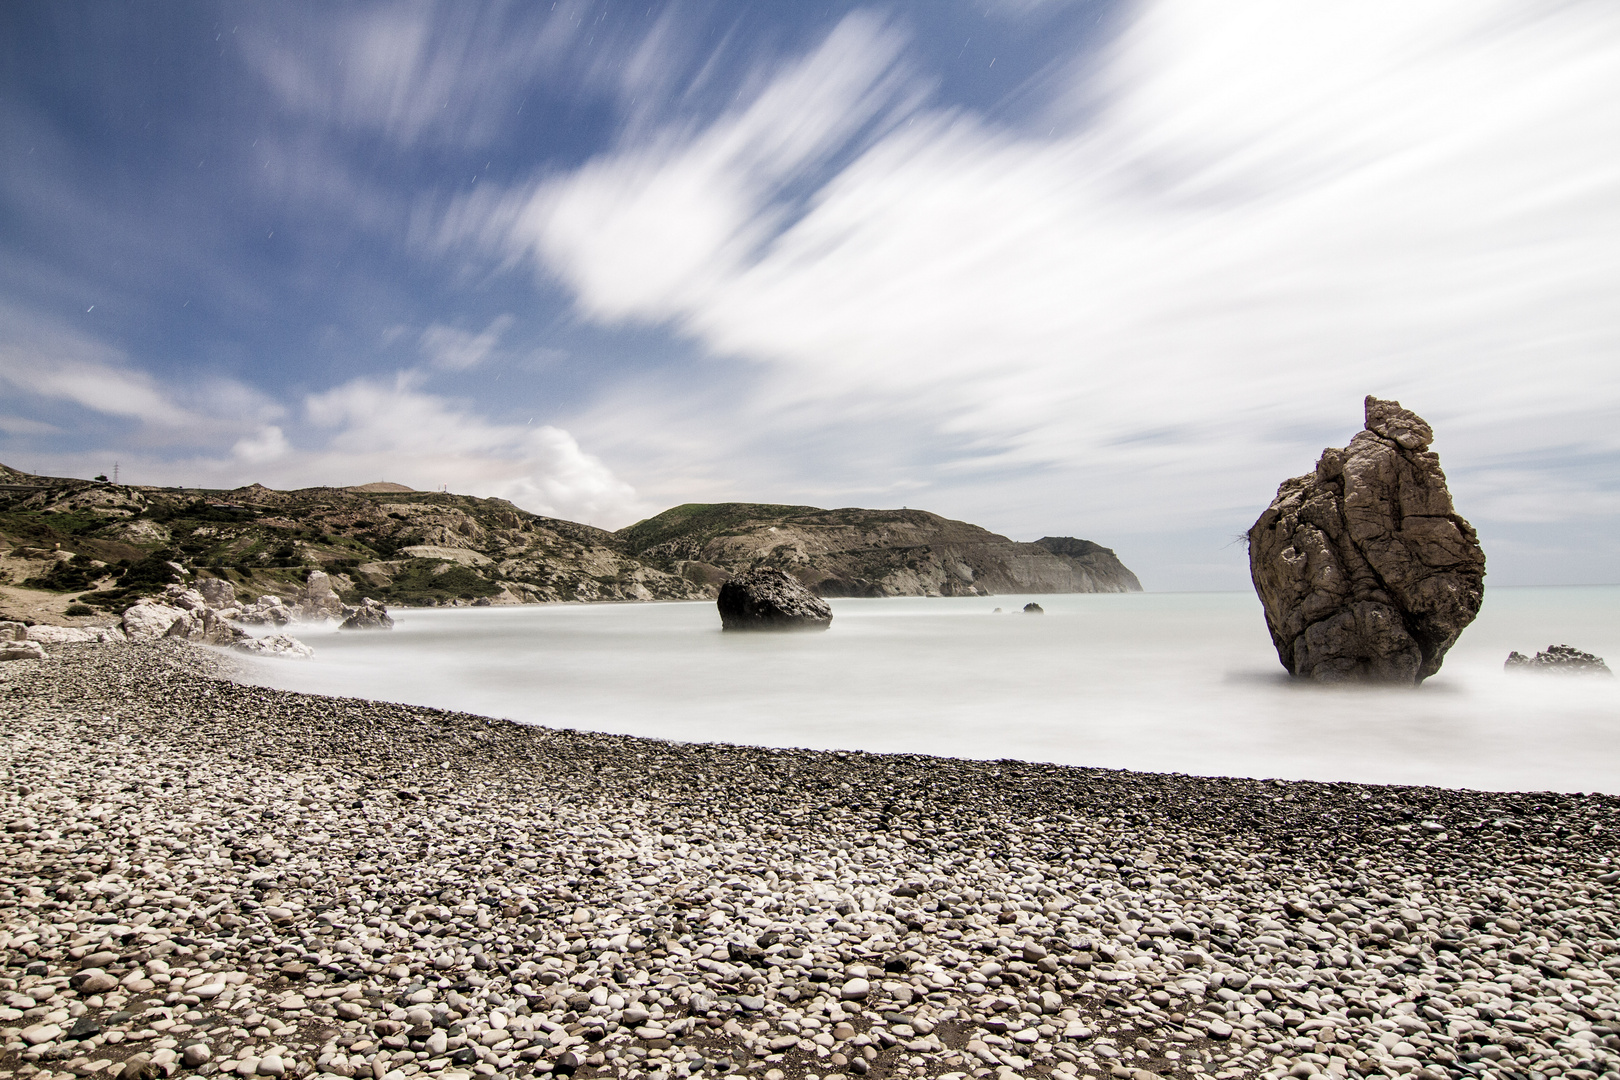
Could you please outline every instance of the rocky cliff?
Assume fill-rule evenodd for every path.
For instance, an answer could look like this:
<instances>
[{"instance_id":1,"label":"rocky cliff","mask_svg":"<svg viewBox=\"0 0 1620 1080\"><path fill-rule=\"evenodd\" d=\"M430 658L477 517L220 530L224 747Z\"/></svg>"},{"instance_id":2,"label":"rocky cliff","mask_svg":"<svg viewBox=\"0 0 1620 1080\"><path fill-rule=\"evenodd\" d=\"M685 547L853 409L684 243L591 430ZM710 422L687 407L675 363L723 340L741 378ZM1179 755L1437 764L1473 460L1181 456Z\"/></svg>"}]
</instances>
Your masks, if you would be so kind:
<instances>
[{"instance_id":1,"label":"rocky cliff","mask_svg":"<svg viewBox=\"0 0 1620 1080\"><path fill-rule=\"evenodd\" d=\"M974 525L919 510L823 509L805 506L733 503L682 505L613 534L623 549L655 566L699 582L717 582L748 569L771 566L789 572L821 596L923 596L1140 591L1140 583L1111 550L1086 540L1050 536L1034 543L1019 543Z\"/></svg>"},{"instance_id":2,"label":"rocky cliff","mask_svg":"<svg viewBox=\"0 0 1620 1080\"><path fill-rule=\"evenodd\" d=\"M1025 544L923 511L830 510L753 504L686 505L615 533L525 512L505 500L416 491L389 483L279 491L256 485L226 491L149 487L34 476L0 466L0 587L14 607L23 591L110 612L172 584L213 577L232 581L241 595L269 594L295 600L311 570L323 570L349 605L369 597L394 605L504 604L530 602L712 598L731 575L765 565L785 569L823 596L962 595L1019 592L1132 591L1141 587L1110 550L1087 541L1056 537Z\"/></svg>"}]
</instances>

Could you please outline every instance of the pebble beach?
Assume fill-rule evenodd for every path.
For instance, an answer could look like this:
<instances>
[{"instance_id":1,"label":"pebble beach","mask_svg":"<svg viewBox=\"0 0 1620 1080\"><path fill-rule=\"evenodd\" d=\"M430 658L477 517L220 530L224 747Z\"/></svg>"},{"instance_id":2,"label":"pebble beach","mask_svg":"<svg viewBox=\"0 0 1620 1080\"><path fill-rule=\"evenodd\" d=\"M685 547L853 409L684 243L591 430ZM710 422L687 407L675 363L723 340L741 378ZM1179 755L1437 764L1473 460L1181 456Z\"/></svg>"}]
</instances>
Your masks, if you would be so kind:
<instances>
[{"instance_id":1,"label":"pebble beach","mask_svg":"<svg viewBox=\"0 0 1620 1080\"><path fill-rule=\"evenodd\" d=\"M677 743L558 730L427 708L295 694L232 682L235 660L211 649L169 641L150 646L62 644L0 670L0 1074L38 1078L179 1076L428 1078L757 1076L767 1080L1014 1076L1412 1077L1416 1080L1620 1080L1619 798L1191 777L1029 764Z\"/></svg>"}]
</instances>

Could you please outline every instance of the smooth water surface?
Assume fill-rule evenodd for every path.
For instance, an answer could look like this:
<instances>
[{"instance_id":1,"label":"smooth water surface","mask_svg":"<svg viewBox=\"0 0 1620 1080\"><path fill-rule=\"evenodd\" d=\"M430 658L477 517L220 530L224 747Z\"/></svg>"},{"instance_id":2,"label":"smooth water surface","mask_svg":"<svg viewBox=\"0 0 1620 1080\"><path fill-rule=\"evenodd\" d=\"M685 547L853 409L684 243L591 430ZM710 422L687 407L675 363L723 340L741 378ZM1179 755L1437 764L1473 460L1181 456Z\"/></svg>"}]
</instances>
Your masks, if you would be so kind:
<instances>
[{"instance_id":1,"label":"smooth water surface","mask_svg":"<svg viewBox=\"0 0 1620 1080\"><path fill-rule=\"evenodd\" d=\"M1253 594L1155 594L833 600L834 623L827 633L723 634L712 602L398 610L394 633L340 633L294 628L318 653L313 661L251 660L257 681L280 688L452 708L530 723L689 741L904 752L1220 775L1428 784L1503 790L1620 791L1620 679L1508 675L1501 666L1510 649L1531 652L1560 642L1620 660L1620 587L1491 590L1479 618L1450 653L1440 674L1413 691L1294 685L1281 671ZM1044 606L1044 616L1020 612L1029 599Z\"/></svg>"}]
</instances>

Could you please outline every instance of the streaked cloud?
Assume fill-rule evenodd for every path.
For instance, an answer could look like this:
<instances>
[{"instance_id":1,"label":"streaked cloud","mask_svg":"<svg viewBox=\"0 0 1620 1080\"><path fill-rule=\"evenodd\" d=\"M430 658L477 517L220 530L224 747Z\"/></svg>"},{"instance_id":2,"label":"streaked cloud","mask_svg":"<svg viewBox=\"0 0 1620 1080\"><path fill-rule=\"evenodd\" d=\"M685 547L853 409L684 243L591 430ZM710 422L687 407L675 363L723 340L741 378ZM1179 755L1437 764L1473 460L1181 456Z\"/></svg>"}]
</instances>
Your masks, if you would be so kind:
<instances>
[{"instance_id":1,"label":"streaked cloud","mask_svg":"<svg viewBox=\"0 0 1620 1080\"><path fill-rule=\"evenodd\" d=\"M1620 11L1601 3L1429 0L1333 7L1257 0L1210 6L1183 0L910 0L876 9L798 5L429 2L239 6L217 27L25 0L40 26L0 77L0 136L11 163L0 190L8 231L0 246L0 451L63 471L124 467L166 482L307 484L388 479L515 498L521 505L613 526L678 501L716 498L927 507L1024 537L1063 531L1138 544L1150 585L1243 585L1242 553L1226 547L1276 489L1358 428L1362 394L1396 396L1434 421L1459 504L1510 557L1572 567L1568 529L1593 539L1579 578L1612 577L1616 560L1620 313Z\"/></svg>"},{"instance_id":2,"label":"streaked cloud","mask_svg":"<svg viewBox=\"0 0 1620 1080\"><path fill-rule=\"evenodd\" d=\"M457 486L458 491L505 498L535 512L593 522L621 520L638 505L634 490L583 449L568 431L548 425L533 426L492 423L465 406L421 390L421 375L405 371L388 380L369 378L355 380L308 398L305 411L313 425L333 432L317 455L299 465L302 471L385 477L419 487Z\"/></svg>"},{"instance_id":3,"label":"streaked cloud","mask_svg":"<svg viewBox=\"0 0 1620 1080\"><path fill-rule=\"evenodd\" d=\"M535 70L555 66L578 32L591 5L566 1L539 20L531 17L531 5L494 3L472 6L413 1L404 3L367 5L328 13L317 23L296 26L294 41L279 33L259 32L246 35L242 45L245 56L286 106L343 124L364 126L407 148L424 142L483 146L503 130L508 114L519 106L525 86Z\"/></svg>"},{"instance_id":4,"label":"streaked cloud","mask_svg":"<svg viewBox=\"0 0 1620 1080\"><path fill-rule=\"evenodd\" d=\"M6 329L0 331L0 382L8 386L11 398L35 398L66 402L106 415L131 419L154 428L176 430L196 425L200 418L165 395L152 377L128 366L121 352L72 328L40 320L22 311L0 309Z\"/></svg>"},{"instance_id":5,"label":"streaked cloud","mask_svg":"<svg viewBox=\"0 0 1620 1080\"><path fill-rule=\"evenodd\" d=\"M1002 131L969 113L920 105L926 85L905 73L895 32L868 17L849 17L820 46L706 125L666 127L537 184L458 206L447 218L459 232L523 253L573 292L580 312L604 325L659 324L761 373L745 401L716 397L712 421L736 440L710 449L719 458L772 434L778 473L820 465L793 455L794 441L859 414L874 473L903 467L888 445L896 427L936 450L931 487L971 487L976 470L1033 496L1056 475L1084 472L1088 510L1112 527L1214 520L1264 501L1279 478L1306 469L1323 443L1285 435L1303 430L1341 441L1357 427L1363 393L1400 397L1438 423L1444 450L1489 428L1498 451L1521 454L1569 440L1569 401L1592 419L1616 415L1620 194L1620 15L1602 5L1388 4L1348 11L1263 2L1216 8L1172 2L1138 5L1100 60L1051 93L1046 137ZM1620 455L1620 427L1579 424L1584 452ZM658 417L657 397L647 401L642 454L682 420Z\"/></svg>"},{"instance_id":6,"label":"streaked cloud","mask_svg":"<svg viewBox=\"0 0 1620 1080\"><path fill-rule=\"evenodd\" d=\"M502 336L514 321L512 316L503 314L492 320L483 331L475 334L457 328L435 323L422 332L420 340L420 349L425 359L434 367L450 371L464 371L478 366L490 357L499 344Z\"/></svg>"}]
</instances>

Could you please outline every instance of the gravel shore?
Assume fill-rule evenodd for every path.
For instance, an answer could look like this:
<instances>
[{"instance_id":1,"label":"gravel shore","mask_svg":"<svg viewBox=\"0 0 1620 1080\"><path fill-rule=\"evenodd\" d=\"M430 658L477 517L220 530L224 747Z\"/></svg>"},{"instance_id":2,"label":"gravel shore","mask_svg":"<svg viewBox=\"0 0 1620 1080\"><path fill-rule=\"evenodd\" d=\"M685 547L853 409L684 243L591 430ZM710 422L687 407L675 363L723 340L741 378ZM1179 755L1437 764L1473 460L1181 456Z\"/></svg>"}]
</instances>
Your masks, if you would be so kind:
<instances>
[{"instance_id":1,"label":"gravel shore","mask_svg":"<svg viewBox=\"0 0 1620 1080\"><path fill-rule=\"evenodd\" d=\"M405 1077L618 1076L892 1077L1294 1075L1620 1079L1616 881L1620 799L1201 778L997 762L679 744L529 727L441 710L299 695L229 682L231 659L198 646L53 645L48 658L0 665L0 1074L147 1078L165 1075Z\"/></svg>"}]
</instances>

